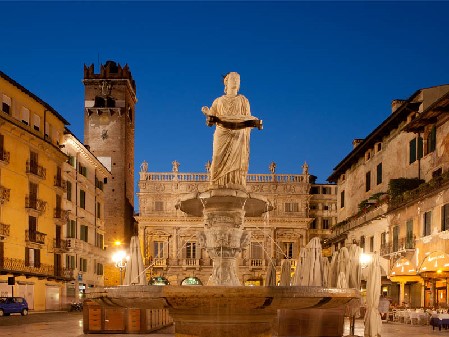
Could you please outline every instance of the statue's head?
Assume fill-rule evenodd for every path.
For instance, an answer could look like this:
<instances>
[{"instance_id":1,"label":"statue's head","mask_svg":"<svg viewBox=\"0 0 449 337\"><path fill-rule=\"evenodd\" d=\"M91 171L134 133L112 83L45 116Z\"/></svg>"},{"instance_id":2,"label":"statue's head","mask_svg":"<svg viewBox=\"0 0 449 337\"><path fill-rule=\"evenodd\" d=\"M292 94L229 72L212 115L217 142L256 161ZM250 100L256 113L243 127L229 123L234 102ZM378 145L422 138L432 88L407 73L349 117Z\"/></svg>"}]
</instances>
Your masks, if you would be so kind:
<instances>
[{"instance_id":1,"label":"statue's head","mask_svg":"<svg viewBox=\"0 0 449 337\"><path fill-rule=\"evenodd\" d=\"M240 88L240 75L236 72L230 72L224 76L224 83L225 87L224 92L227 93L228 88L234 88L238 91Z\"/></svg>"}]
</instances>

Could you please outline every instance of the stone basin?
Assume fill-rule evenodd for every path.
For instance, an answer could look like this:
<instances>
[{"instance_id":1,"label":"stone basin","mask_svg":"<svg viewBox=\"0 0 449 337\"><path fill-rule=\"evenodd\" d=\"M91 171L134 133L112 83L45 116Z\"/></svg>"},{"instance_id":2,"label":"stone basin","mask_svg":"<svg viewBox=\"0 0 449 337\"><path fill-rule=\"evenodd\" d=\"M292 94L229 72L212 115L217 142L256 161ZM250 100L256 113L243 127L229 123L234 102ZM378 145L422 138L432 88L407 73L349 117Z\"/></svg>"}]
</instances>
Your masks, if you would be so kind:
<instances>
[{"instance_id":1,"label":"stone basin","mask_svg":"<svg viewBox=\"0 0 449 337\"><path fill-rule=\"evenodd\" d=\"M265 337L272 336L274 322L277 316L277 309L328 309L343 308L360 297L359 291L352 289L340 289L316 287L250 287L238 286L234 287L224 286L141 286L133 285L107 288L96 288L87 290L86 298L95 301L102 306L131 308L150 309L164 308L168 310L175 323L175 332L178 337L197 336L221 337L228 336L249 337L253 336Z\"/></svg>"},{"instance_id":2,"label":"stone basin","mask_svg":"<svg viewBox=\"0 0 449 337\"><path fill-rule=\"evenodd\" d=\"M246 217L259 217L265 212L273 210L273 208L266 198L260 195L249 193L236 189L226 189L212 189L197 193L191 193L183 195L176 207L182 211L190 215L199 217L203 217L203 211L206 205L210 208L225 209L243 208Z\"/></svg>"}]
</instances>

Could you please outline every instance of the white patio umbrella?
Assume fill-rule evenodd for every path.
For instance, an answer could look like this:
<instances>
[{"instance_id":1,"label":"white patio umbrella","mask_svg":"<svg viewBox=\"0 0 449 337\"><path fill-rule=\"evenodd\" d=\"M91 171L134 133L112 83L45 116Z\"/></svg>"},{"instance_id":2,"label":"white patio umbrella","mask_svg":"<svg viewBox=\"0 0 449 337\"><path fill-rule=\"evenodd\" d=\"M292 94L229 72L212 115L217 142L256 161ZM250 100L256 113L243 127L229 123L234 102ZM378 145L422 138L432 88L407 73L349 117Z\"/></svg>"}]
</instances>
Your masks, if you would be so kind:
<instances>
[{"instance_id":1,"label":"white patio umbrella","mask_svg":"<svg viewBox=\"0 0 449 337\"><path fill-rule=\"evenodd\" d=\"M302 262L302 267L300 273L300 278L299 285L304 286L322 286L322 250L320 241L321 240L317 237L311 239L304 249L304 256Z\"/></svg>"},{"instance_id":2,"label":"white patio umbrella","mask_svg":"<svg viewBox=\"0 0 449 337\"><path fill-rule=\"evenodd\" d=\"M129 260L126 266L124 282L124 285L129 285L133 284L142 285L146 285L146 281L145 270L142 256L140 246L139 238L136 236L132 236L130 243L130 249Z\"/></svg>"},{"instance_id":3,"label":"white patio umbrella","mask_svg":"<svg viewBox=\"0 0 449 337\"><path fill-rule=\"evenodd\" d=\"M297 260L295 272L291 282L292 287L293 286L297 286L301 285L301 280L303 276L302 274L303 264L305 253L305 249L301 249Z\"/></svg>"},{"instance_id":4,"label":"white patio umbrella","mask_svg":"<svg viewBox=\"0 0 449 337\"><path fill-rule=\"evenodd\" d=\"M280 285L281 286L290 286L291 278L291 261L288 259L283 259L281 265Z\"/></svg>"},{"instance_id":5,"label":"white patio umbrella","mask_svg":"<svg viewBox=\"0 0 449 337\"><path fill-rule=\"evenodd\" d=\"M348 283L350 270L350 263L349 252L347 248L346 247L342 247L339 251L337 258L337 274L336 272L337 278L337 283L339 278L340 280L341 278L340 274L343 273L345 277L346 284Z\"/></svg>"},{"instance_id":6,"label":"white patio umbrella","mask_svg":"<svg viewBox=\"0 0 449 337\"><path fill-rule=\"evenodd\" d=\"M357 246L356 244L352 244L349 248L349 255L350 263L349 278L347 279L348 283L348 287L351 288L360 289L361 277L361 271L360 256L362 252L363 251L361 247Z\"/></svg>"},{"instance_id":7,"label":"white patio umbrella","mask_svg":"<svg viewBox=\"0 0 449 337\"><path fill-rule=\"evenodd\" d=\"M268 286L276 286L276 275L275 260L270 259L268 269L265 281L265 285Z\"/></svg>"},{"instance_id":8,"label":"white patio umbrella","mask_svg":"<svg viewBox=\"0 0 449 337\"><path fill-rule=\"evenodd\" d=\"M329 271L330 265L329 261L326 257L322 257L322 286L325 287L329 287Z\"/></svg>"},{"instance_id":9,"label":"white patio umbrella","mask_svg":"<svg viewBox=\"0 0 449 337\"><path fill-rule=\"evenodd\" d=\"M328 276L328 287L336 287L337 279L337 269L338 265L337 264L338 252L334 252L332 255L331 260L329 267Z\"/></svg>"},{"instance_id":10,"label":"white patio umbrella","mask_svg":"<svg viewBox=\"0 0 449 337\"><path fill-rule=\"evenodd\" d=\"M366 302L367 310L365 316L365 324L364 337L380 337L381 333L382 323L378 308L379 304L379 299L381 287L381 273L379 260L379 256L374 252L371 264L368 266L369 270L367 282L366 295Z\"/></svg>"}]
</instances>

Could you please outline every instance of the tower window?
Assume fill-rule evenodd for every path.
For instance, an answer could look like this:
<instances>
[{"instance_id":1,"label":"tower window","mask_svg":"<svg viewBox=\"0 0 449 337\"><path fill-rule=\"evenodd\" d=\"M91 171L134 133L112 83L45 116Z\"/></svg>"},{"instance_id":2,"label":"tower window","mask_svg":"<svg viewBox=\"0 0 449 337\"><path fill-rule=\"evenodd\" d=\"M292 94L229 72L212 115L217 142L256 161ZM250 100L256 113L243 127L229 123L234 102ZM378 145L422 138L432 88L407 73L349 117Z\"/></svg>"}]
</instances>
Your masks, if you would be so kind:
<instances>
[{"instance_id":1,"label":"tower window","mask_svg":"<svg viewBox=\"0 0 449 337\"><path fill-rule=\"evenodd\" d=\"M95 100L94 107L99 107L97 108L105 107L106 105L105 99L103 97L97 96L96 95Z\"/></svg>"}]
</instances>

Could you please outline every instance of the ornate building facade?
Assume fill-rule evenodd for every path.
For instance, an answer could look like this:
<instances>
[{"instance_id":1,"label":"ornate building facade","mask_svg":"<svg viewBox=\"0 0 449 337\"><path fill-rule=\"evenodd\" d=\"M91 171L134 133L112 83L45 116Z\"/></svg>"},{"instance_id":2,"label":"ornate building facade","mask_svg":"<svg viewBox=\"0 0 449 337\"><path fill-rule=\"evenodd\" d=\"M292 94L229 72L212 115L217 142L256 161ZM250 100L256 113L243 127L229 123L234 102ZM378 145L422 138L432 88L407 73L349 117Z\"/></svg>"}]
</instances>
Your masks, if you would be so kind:
<instances>
[{"instance_id":1,"label":"ornate building facade","mask_svg":"<svg viewBox=\"0 0 449 337\"><path fill-rule=\"evenodd\" d=\"M448 177L449 159L447 148L449 144L449 126L447 114L449 110L449 84L418 90L406 100L394 100L392 106L392 114L364 139L355 141L353 150L336 167L328 180L337 183L338 191L337 200L338 222L332 229L333 236L327 243L335 249L343 245L357 242L367 253L378 252L383 256L384 281L383 293L391 297L395 303L404 304L416 307L427 306L448 305L449 301L446 278L449 272L448 220L446 216L449 212L449 181Z\"/></svg>"},{"instance_id":2,"label":"ornate building facade","mask_svg":"<svg viewBox=\"0 0 449 337\"><path fill-rule=\"evenodd\" d=\"M69 124L57 111L4 73L0 72L0 98L2 103L0 114L0 296L25 296L31 310L58 310L67 308L70 302L79 301L85 288L104 285L103 266L107 261L103 248L105 230L104 211L105 199L103 189L105 181L110 178L110 173L80 141L64 127Z\"/></svg>"},{"instance_id":3,"label":"ornate building facade","mask_svg":"<svg viewBox=\"0 0 449 337\"><path fill-rule=\"evenodd\" d=\"M247 174L247 188L249 192L264 196L275 209L260 218L246 218L244 228L251 233L250 245L243 251L239 259L239 279L242 284L262 285L265 278L269 261L274 260L279 271L283 259L297 259L301 248L314 236L326 237L330 235L330 225L336 222L336 193L335 185L325 184L315 184L316 177L309 174L307 164L304 165L302 174L277 174L274 162L270 166L271 174ZM209 185L209 173L182 173L178 171L179 164L175 160L172 172L148 172L148 165L145 161L141 166L138 185L139 214L136 218L139 228L139 237L143 246L145 264L148 269L148 277L164 276L173 284L181 284L184 279L195 276L205 285L212 271L212 261L205 250L200 247L196 235L204 226L204 220L199 217L188 216L177 208L178 202L183 195L196 193L206 190Z\"/></svg>"},{"instance_id":4,"label":"ornate building facade","mask_svg":"<svg viewBox=\"0 0 449 337\"><path fill-rule=\"evenodd\" d=\"M73 278L73 274L64 264L63 254L58 247L62 236L58 236L64 224L65 213L62 212L62 201L66 186L62 176L62 169L67 157L60 149L65 126L69 123L53 108L4 73L0 72L0 97L2 105L0 110L0 292L2 296L13 295L26 297L31 310L60 309L60 298L65 292L64 283ZM8 286L8 279L13 284Z\"/></svg>"}]
</instances>

